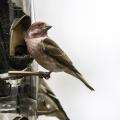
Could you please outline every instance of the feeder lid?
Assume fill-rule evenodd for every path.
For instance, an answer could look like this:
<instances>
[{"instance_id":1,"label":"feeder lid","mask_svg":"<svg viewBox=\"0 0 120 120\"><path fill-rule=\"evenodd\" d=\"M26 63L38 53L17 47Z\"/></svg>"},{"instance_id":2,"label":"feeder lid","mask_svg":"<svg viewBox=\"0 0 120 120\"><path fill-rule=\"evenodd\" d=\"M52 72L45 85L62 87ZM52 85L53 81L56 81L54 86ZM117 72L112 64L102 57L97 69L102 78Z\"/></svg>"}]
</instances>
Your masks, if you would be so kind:
<instances>
[{"instance_id":1,"label":"feeder lid","mask_svg":"<svg viewBox=\"0 0 120 120\"><path fill-rule=\"evenodd\" d=\"M10 29L12 30L13 29L17 29L15 28L19 25L23 25L23 27L25 30L29 30L27 29L29 28L31 24L31 20L30 16L29 16L25 14L26 15L24 15L20 18L16 18L13 22L13 24L12 24Z\"/></svg>"}]
</instances>

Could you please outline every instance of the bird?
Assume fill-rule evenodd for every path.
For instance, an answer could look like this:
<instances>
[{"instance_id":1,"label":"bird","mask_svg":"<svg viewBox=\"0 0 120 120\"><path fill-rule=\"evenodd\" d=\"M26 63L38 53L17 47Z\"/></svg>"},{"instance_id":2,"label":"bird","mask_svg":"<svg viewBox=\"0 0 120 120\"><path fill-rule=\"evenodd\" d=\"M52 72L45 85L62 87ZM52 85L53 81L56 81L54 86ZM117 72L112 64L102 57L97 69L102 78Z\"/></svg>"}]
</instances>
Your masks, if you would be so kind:
<instances>
[{"instance_id":1,"label":"bird","mask_svg":"<svg viewBox=\"0 0 120 120\"><path fill-rule=\"evenodd\" d=\"M51 72L64 72L73 76L77 78L83 82L91 91L94 91L94 88L91 86L89 84L83 77L83 76L74 66L72 62L65 52L61 49L57 43L48 36L48 30L53 26L48 25L47 23L43 22L39 21L41 22L36 22L31 25L27 32L25 37L25 41L27 46L28 51L33 58L37 61L37 63L43 67Z\"/></svg>"},{"instance_id":2,"label":"bird","mask_svg":"<svg viewBox=\"0 0 120 120\"><path fill-rule=\"evenodd\" d=\"M70 120L67 115L58 99L51 89L45 81L44 79L40 79L38 85L38 93L37 102L38 100L37 105L38 103L37 107L38 105L37 110L38 111L37 114L40 115L44 115L49 116L56 117L60 120Z\"/></svg>"}]
</instances>

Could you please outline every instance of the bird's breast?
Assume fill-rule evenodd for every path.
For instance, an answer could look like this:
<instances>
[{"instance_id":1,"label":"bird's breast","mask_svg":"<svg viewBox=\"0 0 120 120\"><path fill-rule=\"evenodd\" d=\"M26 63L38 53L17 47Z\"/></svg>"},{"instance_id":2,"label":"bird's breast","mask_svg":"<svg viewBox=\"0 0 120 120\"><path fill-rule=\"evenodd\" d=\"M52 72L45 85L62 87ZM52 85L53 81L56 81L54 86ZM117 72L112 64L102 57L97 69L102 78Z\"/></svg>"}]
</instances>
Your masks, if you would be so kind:
<instances>
[{"instance_id":1,"label":"bird's breast","mask_svg":"<svg viewBox=\"0 0 120 120\"><path fill-rule=\"evenodd\" d=\"M27 44L28 50L31 55L38 63L39 64L43 67L51 71L61 71L60 67L57 67L60 65L55 61L57 60L55 60L48 55L44 52L44 43L43 45L42 40L33 39L35 40L30 39L32 40L30 40L26 42Z\"/></svg>"},{"instance_id":2,"label":"bird's breast","mask_svg":"<svg viewBox=\"0 0 120 120\"><path fill-rule=\"evenodd\" d=\"M35 54L39 51L40 53L40 40L39 40L35 38L34 39L30 39L26 41L27 47L30 54L34 57Z\"/></svg>"}]
</instances>

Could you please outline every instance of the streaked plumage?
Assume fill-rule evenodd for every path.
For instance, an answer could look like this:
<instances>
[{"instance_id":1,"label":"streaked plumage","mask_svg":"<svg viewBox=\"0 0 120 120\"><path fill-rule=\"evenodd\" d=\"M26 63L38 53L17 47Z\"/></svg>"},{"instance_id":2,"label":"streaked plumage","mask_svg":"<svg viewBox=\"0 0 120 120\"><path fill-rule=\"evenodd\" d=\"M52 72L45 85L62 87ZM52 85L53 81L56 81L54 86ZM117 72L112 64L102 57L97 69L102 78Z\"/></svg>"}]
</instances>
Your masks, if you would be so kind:
<instances>
[{"instance_id":1,"label":"streaked plumage","mask_svg":"<svg viewBox=\"0 0 120 120\"><path fill-rule=\"evenodd\" d=\"M57 99L55 95L47 84L43 79L41 79L39 80L38 95L38 115L41 115L42 115L42 113L43 111L43 115L52 116L55 116L56 117L60 120L70 120L63 109L58 99ZM39 114L39 111L41 113Z\"/></svg>"},{"instance_id":2,"label":"streaked plumage","mask_svg":"<svg viewBox=\"0 0 120 120\"><path fill-rule=\"evenodd\" d=\"M90 90L94 90L87 82L83 77L81 73L73 66L72 62L63 50L49 37L48 38L47 32L51 27L50 25L49 27L46 23L42 22L39 22L32 24L28 31L28 33L26 37L26 42L28 50L33 58L43 67L52 72L61 72L63 71L77 78L83 82Z\"/></svg>"}]
</instances>

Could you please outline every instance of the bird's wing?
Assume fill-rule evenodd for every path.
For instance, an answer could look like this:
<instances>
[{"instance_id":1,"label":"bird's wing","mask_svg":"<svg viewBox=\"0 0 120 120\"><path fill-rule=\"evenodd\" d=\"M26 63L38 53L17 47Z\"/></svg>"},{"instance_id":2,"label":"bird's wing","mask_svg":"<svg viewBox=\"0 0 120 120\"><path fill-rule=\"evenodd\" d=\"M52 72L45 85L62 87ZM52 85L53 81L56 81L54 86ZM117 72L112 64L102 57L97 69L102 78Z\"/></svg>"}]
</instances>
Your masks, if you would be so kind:
<instances>
[{"instance_id":1,"label":"bird's wing","mask_svg":"<svg viewBox=\"0 0 120 120\"><path fill-rule=\"evenodd\" d=\"M43 79L41 79L39 83L40 83L40 87L39 85L40 89L42 89L43 92L52 96L56 96L55 95L52 91L51 89Z\"/></svg>"},{"instance_id":2,"label":"bird's wing","mask_svg":"<svg viewBox=\"0 0 120 120\"><path fill-rule=\"evenodd\" d=\"M66 54L54 41L49 38L47 38L43 40L44 49L43 49L45 53L51 57L56 60L61 64L62 64L68 68L72 70L73 70L73 71L78 73L78 72L72 64L72 62L68 56Z\"/></svg>"},{"instance_id":3,"label":"bird's wing","mask_svg":"<svg viewBox=\"0 0 120 120\"><path fill-rule=\"evenodd\" d=\"M62 51L62 49L52 40L49 38L44 39L43 42L45 47L46 52L48 48L50 51L49 53L52 54L52 55L57 57L57 56L59 57L59 56L63 57L63 59L65 59L67 62L69 62L70 64L72 64L72 62L69 57L65 53L66 52ZM50 52L52 52L52 53L50 53ZM50 49L51 49L51 50ZM55 49L56 49L56 50ZM55 51L54 51L55 50Z\"/></svg>"},{"instance_id":4,"label":"bird's wing","mask_svg":"<svg viewBox=\"0 0 120 120\"><path fill-rule=\"evenodd\" d=\"M54 41L49 38L45 38L44 41L45 44L53 46L59 48L59 47Z\"/></svg>"},{"instance_id":5,"label":"bird's wing","mask_svg":"<svg viewBox=\"0 0 120 120\"><path fill-rule=\"evenodd\" d=\"M54 108L54 107L58 107L58 109L63 113L63 117L64 115L66 119L67 118L66 120L70 120L69 119L67 116L67 115L64 110L61 104L56 96L48 85L44 80L40 80L39 83L39 89L43 89L39 91L38 94L38 95L42 95L38 97L41 97L42 96L46 103L49 104L50 104L50 106Z\"/></svg>"}]
</instances>

